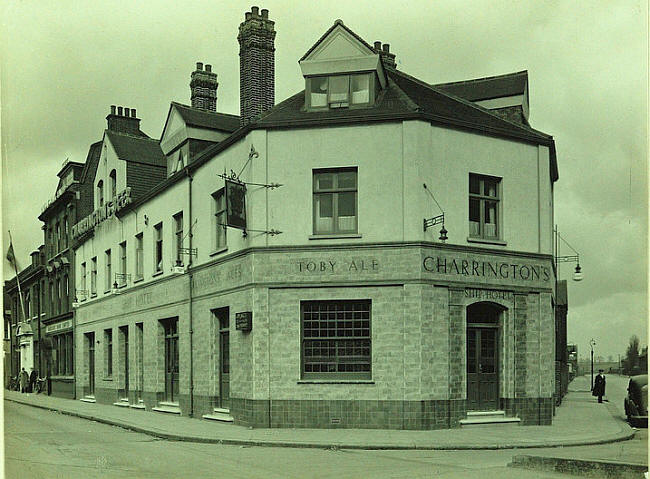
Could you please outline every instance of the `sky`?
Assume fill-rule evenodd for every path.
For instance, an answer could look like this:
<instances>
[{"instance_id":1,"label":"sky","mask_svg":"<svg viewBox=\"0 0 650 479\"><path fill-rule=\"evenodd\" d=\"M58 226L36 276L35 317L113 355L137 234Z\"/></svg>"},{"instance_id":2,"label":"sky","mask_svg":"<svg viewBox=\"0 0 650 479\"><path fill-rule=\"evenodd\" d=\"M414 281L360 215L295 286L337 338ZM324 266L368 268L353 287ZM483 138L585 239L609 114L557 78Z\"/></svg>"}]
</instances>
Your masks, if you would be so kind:
<instances>
[{"instance_id":1,"label":"sky","mask_svg":"<svg viewBox=\"0 0 650 479\"><path fill-rule=\"evenodd\" d=\"M37 217L58 186L56 174L65 160L84 162L89 145L102 137L110 104L136 108L143 132L159 139L171 100L189 104L189 79L197 61L210 64L218 75L218 111L239 114L239 86L238 27L253 4L268 9L276 30L276 103L305 88L297 61L338 18L370 44L377 40L390 44L400 70L433 84L528 70L531 126L555 137L560 178L555 185L555 221L562 237L579 252L584 281L571 282L573 263L562 264L559 278L569 280L568 340L577 344L580 356L588 355L590 338L596 340L595 353L604 356L623 354L632 334L638 335L645 346L648 334L648 190L648 2L629 0L587 1L429 1L388 2L383 0L363 1L292 2L269 0L259 3L214 0L176 1L21 0L0 5L0 118L2 165L2 216L3 252L7 252L9 229L20 266L27 266L30 253L44 241ZM3 279L14 275L5 260ZM559 254L573 254L565 244Z\"/></svg>"}]
</instances>

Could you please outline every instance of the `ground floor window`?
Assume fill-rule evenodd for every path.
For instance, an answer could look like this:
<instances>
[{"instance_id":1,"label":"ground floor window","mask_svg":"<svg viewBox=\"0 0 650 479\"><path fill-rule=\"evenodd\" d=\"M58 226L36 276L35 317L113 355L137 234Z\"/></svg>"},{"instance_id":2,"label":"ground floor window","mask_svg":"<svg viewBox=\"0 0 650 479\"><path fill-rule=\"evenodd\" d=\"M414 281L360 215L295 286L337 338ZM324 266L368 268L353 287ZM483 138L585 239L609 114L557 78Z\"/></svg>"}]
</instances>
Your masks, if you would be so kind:
<instances>
[{"instance_id":1,"label":"ground floor window","mask_svg":"<svg viewBox=\"0 0 650 479\"><path fill-rule=\"evenodd\" d=\"M329 378L334 377L352 379L371 379L371 300L347 300L345 301L301 301L302 363L302 378Z\"/></svg>"},{"instance_id":2,"label":"ground floor window","mask_svg":"<svg viewBox=\"0 0 650 479\"><path fill-rule=\"evenodd\" d=\"M52 375L72 375L74 371L73 366L73 339L72 332L66 332L68 333L59 334L52 337L52 343L53 347L52 354Z\"/></svg>"}]
</instances>

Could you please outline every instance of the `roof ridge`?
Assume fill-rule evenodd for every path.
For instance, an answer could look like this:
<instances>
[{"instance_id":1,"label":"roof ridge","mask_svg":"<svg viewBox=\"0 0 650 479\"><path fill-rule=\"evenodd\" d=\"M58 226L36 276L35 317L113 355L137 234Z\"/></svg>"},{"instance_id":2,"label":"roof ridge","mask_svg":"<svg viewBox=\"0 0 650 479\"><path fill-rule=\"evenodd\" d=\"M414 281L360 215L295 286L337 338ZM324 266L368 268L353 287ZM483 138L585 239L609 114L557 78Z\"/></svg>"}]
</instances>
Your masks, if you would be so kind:
<instances>
[{"instance_id":1,"label":"roof ridge","mask_svg":"<svg viewBox=\"0 0 650 479\"><path fill-rule=\"evenodd\" d=\"M240 118L240 115L233 114L222 112L215 111L211 111L195 107L189 105L174 101L171 101L171 104L177 106L190 109L197 112L202 113L229 116L235 118Z\"/></svg>"},{"instance_id":2,"label":"roof ridge","mask_svg":"<svg viewBox=\"0 0 650 479\"><path fill-rule=\"evenodd\" d=\"M447 86L465 84L474 82L478 82L487 80L500 79L508 77L513 77L524 73L528 74L528 70L523 70L521 71L484 77L465 80L459 80L459 81L431 84L435 86Z\"/></svg>"},{"instance_id":3,"label":"roof ridge","mask_svg":"<svg viewBox=\"0 0 650 479\"><path fill-rule=\"evenodd\" d=\"M499 120L508 124L543 137L546 139L552 138L552 136L524 125L509 120L475 103L452 94L445 91L405 73L400 71L394 70L395 73L400 74L437 93L452 99L472 108L483 112Z\"/></svg>"},{"instance_id":4,"label":"roof ridge","mask_svg":"<svg viewBox=\"0 0 650 479\"><path fill-rule=\"evenodd\" d=\"M148 136L135 135L130 133L120 132L112 130L106 129L105 131L108 133L112 135L113 134L138 140L143 140L152 141L158 143L159 143L159 140L152 138Z\"/></svg>"}]
</instances>

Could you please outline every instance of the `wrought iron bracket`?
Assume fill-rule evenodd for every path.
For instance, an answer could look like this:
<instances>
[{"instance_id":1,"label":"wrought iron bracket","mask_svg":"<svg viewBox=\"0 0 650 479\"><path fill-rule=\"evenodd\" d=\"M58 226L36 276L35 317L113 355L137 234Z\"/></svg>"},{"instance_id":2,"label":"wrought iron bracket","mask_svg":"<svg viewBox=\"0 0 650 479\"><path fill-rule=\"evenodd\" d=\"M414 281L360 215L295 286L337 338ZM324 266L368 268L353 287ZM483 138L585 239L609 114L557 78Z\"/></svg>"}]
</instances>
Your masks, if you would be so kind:
<instances>
[{"instance_id":1,"label":"wrought iron bracket","mask_svg":"<svg viewBox=\"0 0 650 479\"><path fill-rule=\"evenodd\" d=\"M428 230L427 229L427 228L432 227L438 224L443 224L444 227L444 212L443 214L433 217L429 219L424 218L423 223L424 231Z\"/></svg>"}]
</instances>

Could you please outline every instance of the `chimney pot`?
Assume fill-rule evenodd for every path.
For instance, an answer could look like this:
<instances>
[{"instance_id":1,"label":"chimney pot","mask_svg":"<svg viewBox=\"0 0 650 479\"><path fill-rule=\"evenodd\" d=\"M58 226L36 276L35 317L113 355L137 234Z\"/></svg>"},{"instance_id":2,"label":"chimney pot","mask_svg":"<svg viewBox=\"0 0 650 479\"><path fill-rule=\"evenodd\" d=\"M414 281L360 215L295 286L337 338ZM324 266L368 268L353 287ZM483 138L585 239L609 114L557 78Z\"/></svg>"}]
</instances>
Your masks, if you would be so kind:
<instances>
[{"instance_id":1,"label":"chimney pot","mask_svg":"<svg viewBox=\"0 0 650 479\"><path fill-rule=\"evenodd\" d=\"M210 64L206 64L205 67L205 71L207 72L211 72L211 66Z\"/></svg>"},{"instance_id":2,"label":"chimney pot","mask_svg":"<svg viewBox=\"0 0 650 479\"><path fill-rule=\"evenodd\" d=\"M390 45L388 44L383 44L383 51L387 53L391 52L390 51Z\"/></svg>"},{"instance_id":3,"label":"chimney pot","mask_svg":"<svg viewBox=\"0 0 650 479\"><path fill-rule=\"evenodd\" d=\"M133 108L131 110L131 116L132 118L136 118L136 110L137 109Z\"/></svg>"},{"instance_id":4,"label":"chimney pot","mask_svg":"<svg viewBox=\"0 0 650 479\"><path fill-rule=\"evenodd\" d=\"M381 50L381 43L380 41L376 41L375 40L374 45L375 50Z\"/></svg>"},{"instance_id":5,"label":"chimney pot","mask_svg":"<svg viewBox=\"0 0 650 479\"><path fill-rule=\"evenodd\" d=\"M261 12L262 18L267 19L268 19L268 9L262 9Z\"/></svg>"},{"instance_id":6,"label":"chimney pot","mask_svg":"<svg viewBox=\"0 0 650 479\"><path fill-rule=\"evenodd\" d=\"M123 116L123 108L122 106L118 106L117 111L118 109L118 116Z\"/></svg>"},{"instance_id":7,"label":"chimney pot","mask_svg":"<svg viewBox=\"0 0 650 479\"><path fill-rule=\"evenodd\" d=\"M130 115L130 108L125 108L124 111L124 115L125 117L129 117Z\"/></svg>"},{"instance_id":8,"label":"chimney pot","mask_svg":"<svg viewBox=\"0 0 650 479\"><path fill-rule=\"evenodd\" d=\"M259 16L259 7L255 6L253 6L252 9L252 14L256 16Z\"/></svg>"},{"instance_id":9,"label":"chimney pot","mask_svg":"<svg viewBox=\"0 0 650 479\"><path fill-rule=\"evenodd\" d=\"M203 63L201 62L197 62L196 65L196 70L199 71L203 70Z\"/></svg>"},{"instance_id":10,"label":"chimney pot","mask_svg":"<svg viewBox=\"0 0 650 479\"><path fill-rule=\"evenodd\" d=\"M111 105L111 114L114 115L116 114L116 107L115 105Z\"/></svg>"},{"instance_id":11,"label":"chimney pot","mask_svg":"<svg viewBox=\"0 0 650 479\"><path fill-rule=\"evenodd\" d=\"M250 12L246 12L245 15L245 20L250 20L252 17L252 13Z\"/></svg>"}]
</instances>

